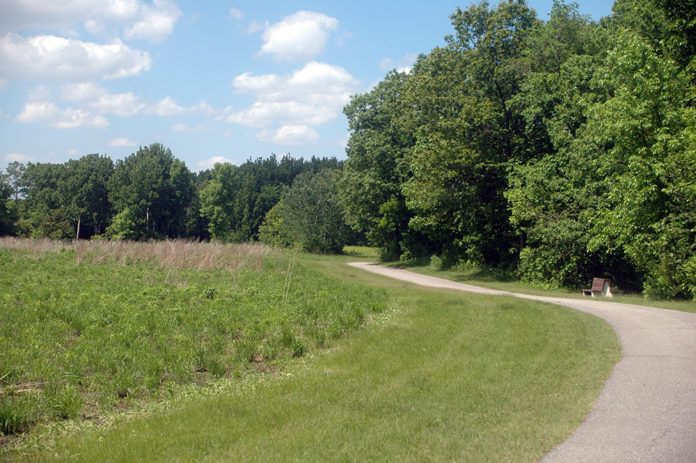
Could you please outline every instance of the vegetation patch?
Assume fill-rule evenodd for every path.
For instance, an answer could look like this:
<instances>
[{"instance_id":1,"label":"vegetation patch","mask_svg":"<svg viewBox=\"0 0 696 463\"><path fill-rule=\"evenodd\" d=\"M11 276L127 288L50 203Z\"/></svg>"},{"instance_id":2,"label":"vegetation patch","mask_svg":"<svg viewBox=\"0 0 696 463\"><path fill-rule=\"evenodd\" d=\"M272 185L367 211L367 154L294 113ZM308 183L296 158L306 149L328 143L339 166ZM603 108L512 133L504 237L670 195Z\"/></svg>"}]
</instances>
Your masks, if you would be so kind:
<instances>
[{"instance_id":1,"label":"vegetation patch","mask_svg":"<svg viewBox=\"0 0 696 463\"><path fill-rule=\"evenodd\" d=\"M284 359L298 357L362 325L369 314L385 309L385 294L369 288L337 282L284 255L271 252L268 247L249 245L224 245L178 242L140 243L81 242L69 244L41 241L4 240L0 249L0 381L0 436L11 436L27 432L37 424L68 419L100 420L111 411L130 408L139 398L167 396L171 390L186 384L212 385L218 378L235 378L251 372L275 372Z\"/></svg>"},{"instance_id":2,"label":"vegetation patch","mask_svg":"<svg viewBox=\"0 0 696 463\"><path fill-rule=\"evenodd\" d=\"M387 292L390 308L366 328L336 342L333 348L294 364L282 375L269 375L250 388L217 395L162 412L134 418L57 441L56 447L26 458L65 461L85 461L98 454L111 461L398 461L536 461L550 448L564 439L585 416L620 353L616 338L607 323L581 312L536 302L425 289L363 272L343 265L346 258L301 256L297 266L308 265L326 275Z\"/></svg>"}]
</instances>

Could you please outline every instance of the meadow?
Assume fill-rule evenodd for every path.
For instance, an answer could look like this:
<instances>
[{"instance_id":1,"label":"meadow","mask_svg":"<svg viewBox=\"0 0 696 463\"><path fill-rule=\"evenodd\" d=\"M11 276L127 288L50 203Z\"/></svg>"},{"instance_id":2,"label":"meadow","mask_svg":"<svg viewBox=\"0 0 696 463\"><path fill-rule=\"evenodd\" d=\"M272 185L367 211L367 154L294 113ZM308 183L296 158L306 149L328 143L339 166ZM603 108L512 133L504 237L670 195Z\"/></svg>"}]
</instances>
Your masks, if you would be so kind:
<instances>
[{"instance_id":1,"label":"meadow","mask_svg":"<svg viewBox=\"0 0 696 463\"><path fill-rule=\"evenodd\" d=\"M65 243L4 238L0 246L0 436L12 436L27 432L39 424L68 419L100 420L113 410L130 408L135 400L156 396L170 397L177 387L188 384L204 386L219 379L240 377L251 372L273 372L285 358L299 357L361 325L367 314L384 310L386 297L379 291L333 281L301 264L291 255L280 255L263 246L170 242L144 243L92 242Z\"/></svg>"},{"instance_id":2,"label":"meadow","mask_svg":"<svg viewBox=\"0 0 696 463\"><path fill-rule=\"evenodd\" d=\"M348 261L368 258L360 248L342 256L319 256L276 251L256 246L193 244L183 255L209 256L204 267L195 259L174 258L173 243L146 243L136 252L108 248L120 244L89 244L94 250L58 246L54 250L2 249L3 311L14 316L12 329L2 327L3 369L13 372L2 381L5 411L24 403L34 415L27 432L0 451L0 459L11 461L93 461L98 454L100 461L350 461L373 460L534 461L564 439L585 416L621 352L614 333L606 323L586 314L542 303L419 288L345 266ZM76 397L74 428L50 426L70 414L61 413L59 397ZM53 380L57 386L37 384ZM6 361L5 348L14 357Z\"/></svg>"}]
</instances>

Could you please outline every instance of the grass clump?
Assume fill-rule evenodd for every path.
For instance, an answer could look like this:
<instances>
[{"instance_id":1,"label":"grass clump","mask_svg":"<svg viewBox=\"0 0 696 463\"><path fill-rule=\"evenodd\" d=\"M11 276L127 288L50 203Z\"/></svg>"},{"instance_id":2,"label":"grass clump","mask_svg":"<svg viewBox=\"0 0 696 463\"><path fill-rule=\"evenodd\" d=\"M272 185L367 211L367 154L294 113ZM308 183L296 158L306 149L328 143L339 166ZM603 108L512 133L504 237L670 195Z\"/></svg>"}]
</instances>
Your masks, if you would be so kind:
<instances>
[{"instance_id":1,"label":"grass clump","mask_svg":"<svg viewBox=\"0 0 696 463\"><path fill-rule=\"evenodd\" d=\"M115 410L127 410L138 400L149 397L166 397L172 386L191 384L210 385L218 379L258 372L273 372L289 358L301 356L362 325L367 314L385 309L385 294L367 287L338 283L298 262L263 247L183 243L99 243L56 244L15 241L12 247L0 250L0 437L27 432L38 424L76 418L97 421Z\"/></svg>"}]
</instances>

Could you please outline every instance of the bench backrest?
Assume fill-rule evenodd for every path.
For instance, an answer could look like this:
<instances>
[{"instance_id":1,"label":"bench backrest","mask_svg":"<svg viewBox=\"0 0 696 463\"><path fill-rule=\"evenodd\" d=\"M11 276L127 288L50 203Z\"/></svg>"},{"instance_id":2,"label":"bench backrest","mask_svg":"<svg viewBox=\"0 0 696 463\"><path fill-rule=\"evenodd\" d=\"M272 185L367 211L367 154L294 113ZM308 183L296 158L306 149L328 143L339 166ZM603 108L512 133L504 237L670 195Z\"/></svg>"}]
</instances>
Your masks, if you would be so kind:
<instances>
[{"instance_id":1,"label":"bench backrest","mask_svg":"<svg viewBox=\"0 0 696 463\"><path fill-rule=\"evenodd\" d=\"M593 278L592 287L591 286L591 291L595 292L602 292L604 289L605 281L608 287L609 285L610 287L610 280L605 278Z\"/></svg>"}]
</instances>

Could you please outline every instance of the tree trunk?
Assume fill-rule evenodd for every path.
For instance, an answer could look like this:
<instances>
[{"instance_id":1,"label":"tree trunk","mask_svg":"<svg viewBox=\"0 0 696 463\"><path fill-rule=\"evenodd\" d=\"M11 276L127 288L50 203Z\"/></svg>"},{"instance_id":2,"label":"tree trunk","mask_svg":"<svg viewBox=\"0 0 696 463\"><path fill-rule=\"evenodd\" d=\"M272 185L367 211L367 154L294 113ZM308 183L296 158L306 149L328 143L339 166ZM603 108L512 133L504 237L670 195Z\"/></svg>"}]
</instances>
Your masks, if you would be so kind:
<instances>
[{"instance_id":1,"label":"tree trunk","mask_svg":"<svg viewBox=\"0 0 696 463\"><path fill-rule=\"evenodd\" d=\"M81 218L79 215L78 218L76 230L76 235L75 240L79 240L80 228L81 222Z\"/></svg>"}]
</instances>

